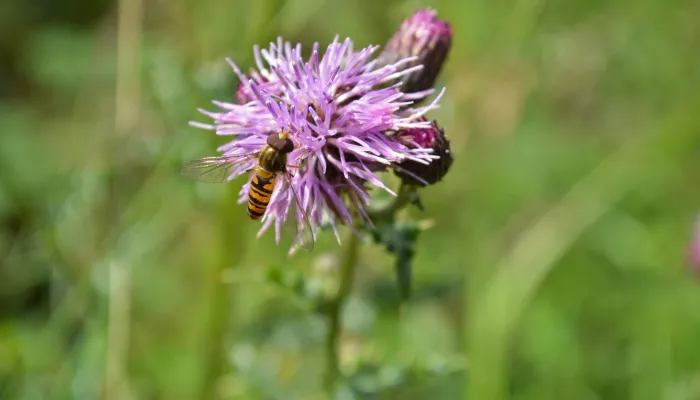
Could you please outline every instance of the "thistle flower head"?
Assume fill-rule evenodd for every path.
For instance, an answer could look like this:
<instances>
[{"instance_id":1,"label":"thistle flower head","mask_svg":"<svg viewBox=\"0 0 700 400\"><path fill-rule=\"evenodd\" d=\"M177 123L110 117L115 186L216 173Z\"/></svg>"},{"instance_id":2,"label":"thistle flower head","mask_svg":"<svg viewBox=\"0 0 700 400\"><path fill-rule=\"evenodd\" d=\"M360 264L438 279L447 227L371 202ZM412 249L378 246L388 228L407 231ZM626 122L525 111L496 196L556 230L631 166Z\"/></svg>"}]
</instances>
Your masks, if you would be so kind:
<instances>
[{"instance_id":1,"label":"thistle flower head","mask_svg":"<svg viewBox=\"0 0 700 400\"><path fill-rule=\"evenodd\" d=\"M323 52L316 43L309 58L302 58L302 46L285 42L280 38L267 49L253 48L257 68L245 76L233 62L228 60L241 83L237 90L236 104L213 101L221 109L216 112L200 111L214 120L211 124L191 123L195 126L216 131L217 135L234 136L233 140L218 149L229 159L258 151L266 144L271 133L289 131L296 148L288 154L288 169L292 176L288 184L279 179L264 215L260 234L274 224L279 242L283 223L289 218L303 219L303 209L310 220L314 234L322 222L328 222L337 235L337 224L347 224L364 215L364 207L371 201L367 188L372 185L392 192L375 174L407 160L421 164L428 164L438 156L432 154L432 148L406 142L385 132L426 128L433 126L421 116L437 106L440 95L428 106L411 109L411 103L428 95L431 91L409 94L400 91L401 83L388 84L421 69L421 65L405 67L416 61L416 57L408 57L380 65L372 57L378 47L371 46L355 51L350 39L333 41ZM232 179L254 168L257 160L250 158L231 169L228 178ZM250 181L241 189L241 202L247 201ZM296 198L297 193L299 206L289 213Z\"/></svg>"}]
</instances>

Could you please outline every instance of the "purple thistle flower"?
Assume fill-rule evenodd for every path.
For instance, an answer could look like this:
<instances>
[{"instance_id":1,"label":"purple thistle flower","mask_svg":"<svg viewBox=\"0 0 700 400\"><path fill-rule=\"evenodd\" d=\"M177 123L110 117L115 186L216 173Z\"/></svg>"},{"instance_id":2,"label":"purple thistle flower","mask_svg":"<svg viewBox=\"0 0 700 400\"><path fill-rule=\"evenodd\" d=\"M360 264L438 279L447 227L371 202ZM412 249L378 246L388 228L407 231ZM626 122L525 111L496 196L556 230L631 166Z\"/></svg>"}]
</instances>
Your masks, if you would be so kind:
<instances>
[{"instance_id":1,"label":"purple thistle flower","mask_svg":"<svg viewBox=\"0 0 700 400\"><path fill-rule=\"evenodd\" d=\"M341 42L336 38L321 55L318 44L314 44L309 60L302 59L300 43L294 46L280 38L267 49L253 48L257 69L245 76L231 60L227 60L240 79L236 97L238 104L214 101L220 112L199 111L215 120L212 124L190 123L194 126L215 131L218 135L235 136L233 140L217 149L227 156L245 155L259 150L265 145L270 134L288 129L297 148L288 155L288 169L292 174L291 184L309 218L314 237L319 226L328 221L339 241L338 224L352 224L356 218L368 219L364 209L370 200L368 184L393 192L375 174L405 160L428 165L435 158L430 147L408 145L385 132L406 129L429 128L432 124L421 117L436 107L442 92L428 107L410 108L413 101L422 99L434 90L426 90L419 93L406 94L400 91L401 83L386 85L422 68L422 64L407 68L417 57L404 58L379 68L372 56L379 46L372 46L355 51L349 38ZM287 219L294 199L294 192L280 178L262 220L263 224L258 236L274 224L278 243L282 226ZM256 160L252 159L230 170L229 181L254 168ZM247 201L250 181L241 190L240 203ZM298 206L292 217L304 222Z\"/></svg>"}]
</instances>

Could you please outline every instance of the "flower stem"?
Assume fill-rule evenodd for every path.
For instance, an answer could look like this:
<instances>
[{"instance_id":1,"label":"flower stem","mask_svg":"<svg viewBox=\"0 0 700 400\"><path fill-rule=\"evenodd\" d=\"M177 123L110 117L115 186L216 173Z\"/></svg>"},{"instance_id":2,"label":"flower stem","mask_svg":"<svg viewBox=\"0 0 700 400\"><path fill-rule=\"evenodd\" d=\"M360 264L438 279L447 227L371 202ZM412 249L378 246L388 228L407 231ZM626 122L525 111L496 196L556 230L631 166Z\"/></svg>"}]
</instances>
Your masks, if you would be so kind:
<instances>
[{"instance_id":1,"label":"flower stem","mask_svg":"<svg viewBox=\"0 0 700 400\"><path fill-rule=\"evenodd\" d=\"M407 184L402 183L396 196L389 202L373 209L368 210L371 220L375 222L389 220L393 221L395 214L409 204L417 202L420 204L418 194L415 187Z\"/></svg>"},{"instance_id":2,"label":"flower stem","mask_svg":"<svg viewBox=\"0 0 700 400\"><path fill-rule=\"evenodd\" d=\"M327 309L328 333L326 339L326 373L325 386L330 396L334 391L337 380L340 375L339 362L339 343L342 330L342 313L344 304L351 291L354 280L356 266L357 262L360 239L355 233L351 233L341 261L338 288L336 295L329 304Z\"/></svg>"}]
</instances>

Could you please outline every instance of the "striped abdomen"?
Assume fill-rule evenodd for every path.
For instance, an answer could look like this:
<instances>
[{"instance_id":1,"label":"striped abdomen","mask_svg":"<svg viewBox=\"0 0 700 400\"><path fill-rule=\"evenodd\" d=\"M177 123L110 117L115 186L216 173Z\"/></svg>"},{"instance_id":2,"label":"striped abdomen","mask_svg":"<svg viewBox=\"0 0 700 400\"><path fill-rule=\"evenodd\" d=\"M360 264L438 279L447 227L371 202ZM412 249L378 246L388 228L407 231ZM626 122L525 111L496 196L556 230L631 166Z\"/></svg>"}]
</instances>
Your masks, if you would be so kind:
<instances>
[{"instance_id":1,"label":"striped abdomen","mask_svg":"<svg viewBox=\"0 0 700 400\"><path fill-rule=\"evenodd\" d=\"M250 185L248 200L248 214L251 219L256 220L260 218L264 213L268 205L273 192L276 175L262 168L258 167L256 170Z\"/></svg>"}]
</instances>

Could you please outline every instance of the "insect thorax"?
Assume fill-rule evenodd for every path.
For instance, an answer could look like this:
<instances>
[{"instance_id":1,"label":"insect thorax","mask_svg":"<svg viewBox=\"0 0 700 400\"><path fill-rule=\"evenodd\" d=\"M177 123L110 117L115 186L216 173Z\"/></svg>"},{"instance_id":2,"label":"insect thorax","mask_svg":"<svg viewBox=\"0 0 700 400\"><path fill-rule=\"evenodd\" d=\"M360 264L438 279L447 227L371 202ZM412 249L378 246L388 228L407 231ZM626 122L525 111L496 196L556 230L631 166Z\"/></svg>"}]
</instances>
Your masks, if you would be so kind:
<instances>
[{"instance_id":1,"label":"insect thorax","mask_svg":"<svg viewBox=\"0 0 700 400\"><path fill-rule=\"evenodd\" d=\"M265 145L261 152L259 156L258 163L260 167L272 173L278 173L282 172L286 170L287 158L287 153L283 153L279 151L268 145Z\"/></svg>"}]
</instances>

